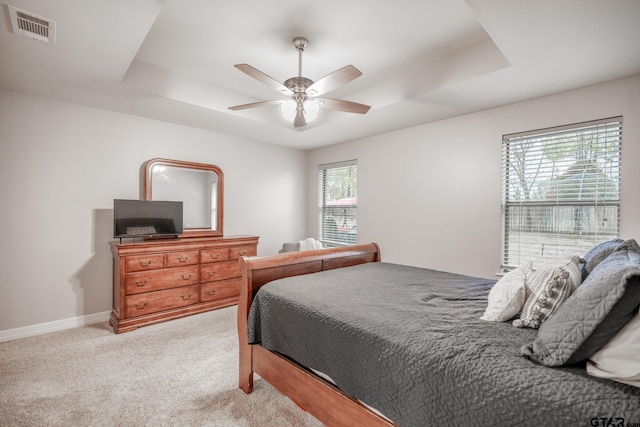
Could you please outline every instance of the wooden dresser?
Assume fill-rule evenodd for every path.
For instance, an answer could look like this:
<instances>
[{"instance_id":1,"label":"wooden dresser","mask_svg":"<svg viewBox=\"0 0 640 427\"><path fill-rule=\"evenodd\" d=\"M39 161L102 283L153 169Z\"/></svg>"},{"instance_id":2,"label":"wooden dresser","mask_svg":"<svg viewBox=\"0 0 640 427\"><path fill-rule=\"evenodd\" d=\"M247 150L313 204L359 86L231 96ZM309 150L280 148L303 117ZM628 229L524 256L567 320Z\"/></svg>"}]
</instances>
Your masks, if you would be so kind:
<instances>
[{"instance_id":1,"label":"wooden dresser","mask_svg":"<svg viewBox=\"0 0 640 427\"><path fill-rule=\"evenodd\" d=\"M257 255L258 237L248 236L231 237L208 237L154 240L121 243L111 242L113 258L113 307L110 318L110 324L116 333L130 331L140 327L176 318L237 304L240 290L241 275L239 257Z\"/></svg>"}]
</instances>

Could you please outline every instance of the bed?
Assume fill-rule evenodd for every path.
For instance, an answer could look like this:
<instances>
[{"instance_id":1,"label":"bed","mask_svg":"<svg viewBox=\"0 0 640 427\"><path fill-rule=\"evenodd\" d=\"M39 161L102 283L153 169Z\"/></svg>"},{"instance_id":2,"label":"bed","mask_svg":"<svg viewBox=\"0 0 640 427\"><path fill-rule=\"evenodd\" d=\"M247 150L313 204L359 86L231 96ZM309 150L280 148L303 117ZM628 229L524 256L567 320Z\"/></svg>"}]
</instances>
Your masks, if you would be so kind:
<instances>
[{"instance_id":1,"label":"bed","mask_svg":"<svg viewBox=\"0 0 640 427\"><path fill-rule=\"evenodd\" d=\"M243 278L238 313L239 357L239 387L246 393L252 392L254 372L328 426L417 426L441 424L456 425L614 425L640 422L640 388L588 375L583 362L552 368L538 364L522 355L521 348L536 339L537 329L514 327L508 322L486 322L479 319L487 305L487 295L496 281L452 273L381 262L379 246L372 244L241 259Z\"/></svg>"}]
</instances>

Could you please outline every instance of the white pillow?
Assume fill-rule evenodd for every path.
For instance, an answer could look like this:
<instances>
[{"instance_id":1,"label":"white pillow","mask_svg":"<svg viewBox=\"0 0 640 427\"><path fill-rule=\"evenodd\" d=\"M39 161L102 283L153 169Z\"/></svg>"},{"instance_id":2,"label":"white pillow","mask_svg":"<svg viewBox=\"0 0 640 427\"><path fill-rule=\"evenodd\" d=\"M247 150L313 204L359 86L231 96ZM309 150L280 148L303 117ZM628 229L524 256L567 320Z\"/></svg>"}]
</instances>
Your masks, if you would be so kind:
<instances>
[{"instance_id":1,"label":"white pillow","mask_svg":"<svg viewBox=\"0 0 640 427\"><path fill-rule=\"evenodd\" d=\"M606 378L610 379L636 387L640 387L640 310L610 341L592 355L587 362L587 373L595 377Z\"/></svg>"},{"instance_id":2,"label":"white pillow","mask_svg":"<svg viewBox=\"0 0 640 427\"><path fill-rule=\"evenodd\" d=\"M532 270L532 262L528 262L504 275L491 289L488 296L488 305L483 316L479 319L487 321L503 322L513 318L517 313L521 311L525 301L526 283L527 278Z\"/></svg>"}]
</instances>

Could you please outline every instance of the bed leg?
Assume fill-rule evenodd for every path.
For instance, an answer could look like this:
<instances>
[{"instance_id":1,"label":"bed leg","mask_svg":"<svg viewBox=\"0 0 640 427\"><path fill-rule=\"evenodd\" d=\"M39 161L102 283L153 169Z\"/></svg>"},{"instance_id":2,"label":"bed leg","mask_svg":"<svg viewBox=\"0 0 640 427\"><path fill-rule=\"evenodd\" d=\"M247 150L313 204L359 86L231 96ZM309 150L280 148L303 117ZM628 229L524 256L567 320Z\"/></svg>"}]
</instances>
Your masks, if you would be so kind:
<instances>
[{"instance_id":1,"label":"bed leg","mask_svg":"<svg viewBox=\"0 0 640 427\"><path fill-rule=\"evenodd\" d=\"M248 377L244 378L243 379L242 374L239 379L239 388L245 392L246 394L250 394L252 392L253 388L253 373L249 373Z\"/></svg>"},{"instance_id":2,"label":"bed leg","mask_svg":"<svg viewBox=\"0 0 640 427\"><path fill-rule=\"evenodd\" d=\"M246 257L242 256L239 261L241 269L243 273L238 304L237 315L237 324L239 348L239 378L238 382L239 388L249 395L253 390L253 351L252 346L248 344L247 325L247 319L253 294L251 287L252 275L250 271L247 271L246 262Z\"/></svg>"},{"instance_id":3,"label":"bed leg","mask_svg":"<svg viewBox=\"0 0 640 427\"><path fill-rule=\"evenodd\" d=\"M252 350L251 346L241 344L239 350L239 388L249 395L253 390L253 380L252 357Z\"/></svg>"}]
</instances>

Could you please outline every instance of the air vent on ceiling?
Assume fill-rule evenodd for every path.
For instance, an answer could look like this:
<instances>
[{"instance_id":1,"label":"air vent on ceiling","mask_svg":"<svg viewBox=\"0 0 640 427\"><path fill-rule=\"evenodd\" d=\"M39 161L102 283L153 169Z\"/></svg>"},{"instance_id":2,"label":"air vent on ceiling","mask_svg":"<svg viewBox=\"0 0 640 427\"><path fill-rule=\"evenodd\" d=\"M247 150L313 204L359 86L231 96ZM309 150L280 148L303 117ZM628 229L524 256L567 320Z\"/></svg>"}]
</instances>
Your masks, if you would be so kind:
<instances>
[{"instance_id":1,"label":"air vent on ceiling","mask_svg":"<svg viewBox=\"0 0 640 427\"><path fill-rule=\"evenodd\" d=\"M18 9L9 5L8 6L13 32L18 35L54 45L55 43L55 21L42 17L26 11Z\"/></svg>"}]
</instances>

